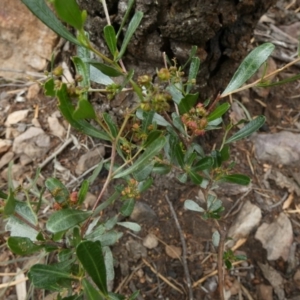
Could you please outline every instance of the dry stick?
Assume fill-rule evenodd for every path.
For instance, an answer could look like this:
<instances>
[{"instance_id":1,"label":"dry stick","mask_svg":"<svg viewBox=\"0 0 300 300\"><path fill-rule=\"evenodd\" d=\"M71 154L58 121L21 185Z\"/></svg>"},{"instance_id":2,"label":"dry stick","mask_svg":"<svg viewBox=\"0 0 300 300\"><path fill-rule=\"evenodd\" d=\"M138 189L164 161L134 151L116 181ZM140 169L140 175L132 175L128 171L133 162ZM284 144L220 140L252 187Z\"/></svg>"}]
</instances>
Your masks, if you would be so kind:
<instances>
[{"instance_id":1,"label":"dry stick","mask_svg":"<svg viewBox=\"0 0 300 300\"><path fill-rule=\"evenodd\" d=\"M223 258L224 246L226 234L226 232L222 229L221 229L219 225L220 242L219 243L218 256L217 260L218 268L218 277L220 300L225 300L224 293L224 287L223 268Z\"/></svg>"},{"instance_id":2,"label":"dry stick","mask_svg":"<svg viewBox=\"0 0 300 300\"><path fill-rule=\"evenodd\" d=\"M189 300L193 300L193 293L191 280L187 263L187 258L186 260L187 253L187 249L185 241L182 230L177 217L176 213L172 204L167 194L165 194L165 198L169 205L171 213L175 221L177 229L178 229L181 241L182 247L182 261L185 275L189 292Z\"/></svg>"},{"instance_id":3,"label":"dry stick","mask_svg":"<svg viewBox=\"0 0 300 300\"><path fill-rule=\"evenodd\" d=\"M45 166L59 154L74 140L71 138L70 138L64 142L60 147L45 160L40 164L39 163L39 168L41 169Z\"/></svg>"},{"instance_id":4,"label":"dry stick","mask_svg":"<svg viewBox=\"0 0 300 300\"><path fill-rule=\"evenodd\" d=\"M24 277L26 278L21 278L17 280L6 283L0 284L0 289L9 287L15 285L16 285L20 283L28 280L28 277Z\"/></svg>"}]
</instances>

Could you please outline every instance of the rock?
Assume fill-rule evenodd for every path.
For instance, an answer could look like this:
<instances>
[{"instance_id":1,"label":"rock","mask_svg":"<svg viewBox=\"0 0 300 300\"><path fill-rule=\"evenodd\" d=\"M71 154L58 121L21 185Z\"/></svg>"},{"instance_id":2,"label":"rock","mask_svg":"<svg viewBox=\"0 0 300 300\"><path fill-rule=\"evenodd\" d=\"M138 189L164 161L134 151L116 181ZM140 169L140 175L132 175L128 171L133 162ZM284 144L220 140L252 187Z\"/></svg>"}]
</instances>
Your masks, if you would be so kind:
<instances>
[{"instance_id":1,"label":"rock","mask_svg":"<svg viewBox=\"0 0 300 300\"><path fill-rule=\"evenodd\" d=\"M15 111L8 115L7 120L6 118L5 126L9 127L10 125L19 123L21 121L27 117L29 110L27 109L25 110L23 110Z\"/></svg>"},{"instance_id":2,"label":"rock","mask_svg":"<svg viewBox=\"0 0 300 300\"><path fill-rule=\"evenodd\" d=\"M281 131L283 132L268 134L257 134L253 135L252 140L255 146L255 151L256 155L259 160L266 160L278 164L289 165L294 164L300 161L300 134L297 134L285 131Z\"/></svg>"},{"instance_id":3,"label":"rock","mask_svg":"<svg viewBox=\"0 0 300 300\"><path fill-rule=\"evenodd\" d=\"M264 223L259 227L254 237L259 240L267 251L267 260L276 260L282 257L285 261L288 259L290 250L293 240L293 232L291 223L288 217L284 213L280 213L276 220L270 224Z\"/></svg>"},{"instance_id":4,"label":"rock","mask_svg":"<svg viewBox=\"0 0 300 300\"><path fill-rule=\"evenodd\" d=\"M13 179L18 181L18 180L22 179L22 177L24 174L24 167L19 164L14 164L12 167L12 177ZM7 168L3 170L1 174L1 176L6 182L8 179L8 168Z\"/></svg>"},{"instance_id":5,"label":"rock","mask_svg":"<svg viewBox=\"0 0 300 300\"><path fill-rule=\"evenodd\" d=\"M260 284L256 287L257 291L257 299L260 300L273 300L273 290L272 286L267 285L263 284Z\"/></svg>"},{"instance_id":6,"label":"rock","mask_svg":"<svg viewBox=\"0 0 300 300\"><path fill-rule=\"evenodd\" d=\"M41 71L45 69L48 61L50 61L52 52L57 40L56 34L35 17L19 0L0 0L0 9L1 13L0 18L0 29L1 33L0 42L0 64L2 69L9 69L19 71ZM0 76L7 78L27 78L29 74L17 72L6 72L0 71Z\"/></svg>"},{"instance_id":7,"label":"rock","mask_svg":"<svg viewBox=\"0 0 300 300\"><path fill-rule=\"evenodd\" d=\"M36 84L31 85L28 89L26 97L29 101L36 100L37 97L39 93L41 88L39 84L38 83L34 83Z\"/></svg>"},{"instance_id":8,"label":"rock","mask_svg":"<svg viewBox=\"0 0 300 300\"><path fill-rule=\"evenodd\" d=\"M4 141L4 139L0 139L0 153L6 152L11 146L12 145L12 141L10 140L5 139Z\"/></svg>"},{"instance_id":9,"label":"rock","mask_svg":"<svg viewBox=\"0 0 300 300\"><path fill-rule=\"evenodd\" d=\"M131 220L136 222L140 224L144 223L144 222L149 224L154 222L157 220L157 216L153 209L147 204L141 201L137 201L134 208L132 213L130 217Z\"/></svg>"},{"instance_id":10,"label":"rock","mask_svg":"<svg viewBox=\"0 0 300 300\"><path fill-rule=\"evenodd\" d=\"M10 151L6 153L1 157L0 162L0 169L6 165L13 159L14 155L15 154L11 151Z\"/></svg>"},{"instance_id":11,"label":"rock","mask_svg":"<svg viewBox=\"0 0 300 300\"><path fill-rule=\"evenodd\" d=\"M218 184L218 188L217 186L216 192L220 194L224 194L228 196L237 195L245 193L252 189L252 184L250 184L246 186L244 186L237 184L233 183L221 182L219 183Z\"/></svg>"},{"instance_id":12,"label":"rock","mask_svg":"<svg viewBox=\"0 0 300 300\"><path fill-rule=\"evenodd\" d=\"M94 205L97 199L97 197L91 193L89 192L88 192L85 198L84 203L85 207L88 208L92 208Z\"/></svg>"},{"instance_id":13,"label":"rock","mask_svg":"<svg viewBox=\"0 0 300 300\"><path fill-rule=\"evenodd\" d=\"M88 152L80 157L76 167L75 172L78 175L80 175L90 168L94 166L100 162L102 160L105 153L104 147L103 146L99 146L93 150Z\"/></svg>"},{"instance_id":14,"label":"rock","mask_svg":"<svg viewBox=\"0 0 300 300\"><path fill-rule=\"evenodd\" d=\"M143 245L138 242L133 240L130 240L126 242L126 248L129 253L129 258L135 262L139 260L139 259L143 257L143 258L147 257L147 251L145 247Z\"/></svg>"},{"instance_id":15,"label":"rock","mask_svg":"<svg viewBox=\"0 0 300 300\"><path fill-rule=\"evenodd\" d=\"M19 154L26 154L32 160L38 159L43 157L46 154L50 147L50 137L44 133L44 132L41 128L31 127L22 134L16 137L13 144L13 149L14 153Z\"/></svg>"},{"instance_id":16,"label":"rock","mask_svg":"<svg viewBox=\"0 0 300 300\"><path fill-rule=\"evenodd\" d=\"M262 217L260 208L255 205L254 205L249 201L247 201L243 206L240 211L236 219L230 228L228 232L228 237L232 238L233 240L229 241L230 246L229 247L233 246L234 242L241 238L246 238L253 229L254 228L260 223L261 217Z\"/></svg>"},{"instance_id":17,"label":"rock","mask_svg":"<svg viewBox=\"0 0 300 300\"><path fill-rule=\"evenodd\" d=\"M32 161L32 157L31 159L28 155L24 154L21 154L20 157L20 163L23 167L24 166L28 164Z\"/></svg>"},{"instance_id":18,"label":"rock","mask_svg":"<svg viewBox=\"0 0 300 300\"><path fill-rule=\"evenodd\" d=\"M294 281L298 289L300 289L300 269L297 269L297 270L294 275L293 278Z\"/></svg>"},{"instance_id":19,"label":"rock","mask_svg":"<svg viewBox=\"0 0 300 300\"><path fill-rule=\"evenodd\" d=\"M56 117L49 116L48 119L48 123L51 133L56 136L60 138L62 138L66 135L66 131L64 127L61 125Z\"/></svg>"},{"instance_id":20,"label":"rock","mask_svg":"<svg viewBox=\"0 0 300 300\"><path fill-rule=\"evenodd\" d=\"M155 235L151 233L149 233L143 240L143 246L144 246L149 249L152 249L157 247L158 245L158 241Z\"/></svg>"},{"instance_id":21,"label":"rock","mask_svg":"<svg viewBox=\"0 0 300 300\"><path fill-rule=\"evenodd\" d=\"M272 267L267 264L265 264L265 265L259 262L258 263L258 264L264 276L270 283L274 289L276 294L277 294L279 300L286 300L285 295L283 287L284 282L282 277L279 272L278 272Z\"/></svg>"}]
</instances>

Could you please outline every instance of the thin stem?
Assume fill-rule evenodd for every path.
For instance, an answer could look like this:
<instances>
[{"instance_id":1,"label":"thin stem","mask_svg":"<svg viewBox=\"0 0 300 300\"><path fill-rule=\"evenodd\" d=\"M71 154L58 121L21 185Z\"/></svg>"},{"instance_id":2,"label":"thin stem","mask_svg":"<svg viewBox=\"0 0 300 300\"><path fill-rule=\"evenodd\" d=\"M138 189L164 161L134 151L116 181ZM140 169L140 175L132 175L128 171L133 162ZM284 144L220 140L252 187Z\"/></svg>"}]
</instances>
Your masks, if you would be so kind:
<instances>
[{"instance_id":1,"label":"thin stem","mask_svg":"<svg viewBox=\"0 0 300 300\"><path fill-rule=\"evenodd\" d=\"M185 275L188 289L189 293L189 300L193 300L193 293L191 280L187 263L187 258L186 260L187 253L187 249L186 244L182 230L175 211L171 201L170 200L167 194L165 194L165 198L169 205L171 213L175 221L175 223L179 233L182 246L182 261Z\"/></svg>"}]
</instances>

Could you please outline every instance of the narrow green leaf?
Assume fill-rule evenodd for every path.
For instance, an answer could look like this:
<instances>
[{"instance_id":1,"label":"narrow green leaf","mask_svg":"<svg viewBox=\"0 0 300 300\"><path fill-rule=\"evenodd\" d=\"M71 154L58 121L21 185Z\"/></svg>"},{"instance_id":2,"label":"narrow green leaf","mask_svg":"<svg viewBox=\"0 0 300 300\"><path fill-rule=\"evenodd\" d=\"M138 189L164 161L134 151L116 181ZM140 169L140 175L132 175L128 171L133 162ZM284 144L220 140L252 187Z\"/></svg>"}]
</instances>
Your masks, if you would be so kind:
<instances>
[{"instance_id":1,"label":"narrow green leaf","mask_svg":"<svg viewBox=\"0 0 300 300\"><path fill-rule=\"evenodd\" d=\"M81 187L78 193L78 205L81 205L84 201L88 191L89 187L89 182L88 180L84 180L81 185Z\"/></svg>"},{"instance_id":2,"label":"narrow green leaf","mask_svg":"<svg viewBox=\"0 0 300 300\"><path fill-rule=\"evenodd\" d=\"M130 216L134 208L135 204L135 200L133 199L127 199L129 200L125 200L120 210L120 213L124 216Z\"/></svg>"},{"instance_id":3,"label":"narrow green leaf","mask_svg":"<svg viewBox=\"0 0 300 300\"><path fill-rule=\"evenodd\" d=\"M190 200L185 200L184 204L184 208L188 210L199 212L203 212L206 211L195 202L196 201Z\"/></svg>"},{"instance_id":4,"label":"narrow green leaf","mask_svg":"<svg viewBox=\"0 0 300 300\"><path fill-rule=\"evenodd\" d=\"M171 126L170 123L169 123L160 115L156 113L155 113L153 117L153 122L154 122L158 125L166 127L169 126ZM141 120L143 120L144 119L143 112L141 109L138 109L136 112L136 116Z\"/></svg>"},{"instance_id":5,"label":"narrow green leaf","mask_svg":"<svg viewBox=\"0 0 300 300\"><path fill-rule=\"evenodd\" d=\"M207 118L208 121L210 122L219 118L223 116L227 111L230 107L230 104L228 103L223 103L223 104L219 106L210 114L209 115Z\"/></svg>"},{"instance_id":6,"label":"narrow green leaf","mask_svg":"<svg viewBox=\"0 0 300 300\"><path fill-rule=\"evenodd\" d=\"M143 181L147 179L151 173L153 169L153 163L146 163L145 165L139 168L140 169L136 171L132 174L135 179L139 182Z\"/></svg>"},{"instance_id":7,"label":"narrow green leaf","mask_svg":"<svg viewBox=\"0 0 300 300\"><path fill-rule=\"evenodd\" d=\"M143 114L143 118L142 127L141 125L142 132L147 133L148 131L148 127L153 124L153 118L155 113L154 111L150 111L148 112L144 111Z\"/></svg>"},{"instance_id":8,"label":"narrow green leaf","mask_svg":"<svg viewBox=\"0 0 300 300\"><path fill-rule=\"evenodd\" d=\"M241 129L228 139L225 143L226 144L245 138L249 136L253 133L257 131L265 122L266 119L265 116L260 115L262 116L259 116L247 124Z\"/></svg>"},{"instance_id":9,"label":"narrow green leaf","mask_svg":"<svg viewBox=\"0 0 300 300\"><path fill-rule=\"evenodd\" d=\"M4 210L4 215L6 216L10 216L14 214L16 205L16 200L15 200L13 191L10 187L9 192L7 199L5 203Z\"/></svg>"},{"instance_id":10,"label":"narrow green leaf","mask_svg":"<svg viewBox=\"0 0 300 300\"><path fill-rule=\"evenodd\" d=\"M113 67L107 65L92 59L84 59L83 61L88 64L94 67L99 70L104 74L111 77L117 77L125 74L118 70Z\"/></svg>"},{"instance_id":11,"label":"narrow green leaf","mask_svg":"<svg viewBox=\"0 0 300 300\"><path fill-rule=\"evenodd\" d=\"M153 179L154 178L150 177L149 178L143 181L139 182L138 189L139 192L143 192L147 190L152 184L153 183Z\"/></svg>"},{"instance_id":12,"label":"narrow green leaf","mask_svg":"<svg viewBox=\"0 0 300 300\"><path fill-rule=\"evenodd\" d=\"M88 300L104 300L105 298L100 293L88 280L84 278L82 281L83 289L85 295L87 299Z\"/></svg>"},{"instance_id":13,"label":"narrow green leaf","mask_svg":"<svg viewBox=\"0 0 300 300\"><path fill-rule=\"evenodd\" d=\"M81 12L77 3L76 0L62 0L64 1L58 0L54 0L54 6L57 13L60 19L67 23L79 31L82 29L84 24L82 19Z\"/></svg>"},{"instance_id":14,"label":"narrow green leaf","mask_svg":"<svg viewBox=\"0 0 300 300\"><path fill-rule=\"evenodd\" d=\"M77 74L80 75L82 79L82 80L77 84L83 88L88 89L90 86L90 81L89 66L85 63L83 61L80 57L75 56L71 58L74 64ZM83 99L87 100L88 99L88 95L87 92L85 92L81 95L80 99Z\"/></svg>"},{"instance_id":15,"label":"narrow green leaf","mask_svg":"<svg viewBox=\"0 0 300 300\"><path fill-rule=\"evenodd\" d=\"M152 172L160 175L164 175L167 174L171 171L172 167L169 165L162 164L156 163L153 168Z\"/></svg>"},{"instance_id":16,"label":"narrow green leaf","mask_svg":"<svg viewBox=\"0 0 300 300\"><path fill-rule=\"evenodd\" d=\"M117 49L117 42L115 30L113 26L111 25L106 25L104 28L104 37L108 47L110 51L113 56L114 57L115 57Z\"/></svg>"},{"instance_id":17,"label":"narrow green leaf","mask_svg":"<svg viewBox=\"0 0 300 300\"><path fill-rule=\"evenodd\" d=\"M212 167L213 165L213 158L211 157L206 157L200 160L192 167L192 171L196 172L206 170Z\"/></svg>"},{"instance_id":18,"label":"narrow green leaf","mask_svg":"<svg viewBox=\"0 0 300 300\"><path fill-rule=\"evenodd\" d=\"M11 251L16 254L19 255L30 255L42 249L43 247L44 246L34 244L29 238L23 237L9 237L7 241L7 244Z\"/></svg>"},{"instance_id":19,"label":"narrow green leaf","mask_svg":"<svg viewBox=\"0 0 300 300\"><path fill-rule=\"evenodd\" d=\"M96 118L96 114L92 105L88 100L84 99L80 99L78 102L77 106L74 111L72 115L74 121L76 121L86 119L94 119Z\"/></svg>"},{"instance_id":20,"label":"narrow green leaf","mask_svg":"<svg viewBox=\"0 0 300 300\"><path fill-rule=\"evenodd\" d=\"M234 183L242 185L248 185L250 182L250 178L248 176L241 174L231 174L233 175L228 175L222 176L221 181L230 182L230 183Z\"/></svg>"},{"instance_id":21,"label":"narrow green leaf","mask_svg":"<svg viewBox=\"0 0 300 300\"><path fill-rule=\"evenodd\" d=\"M190 178L194 184L201 184L202 180L203 182L203 177L198 174L198 173L191 170L188 173L188 174Z\"/></svg>"},{"instance_id":22,"label":"narrow green leaf","mask_svg":"<svg viewBox=\"0 0 300 300\"><path fill-rule=\"evenodd\" d=\"M117 224L124 227L136 232L139 232L141 230L141 226L139 224L132 222L118 222Z\"/></svg>"},{"instance_id":23,"label":"narrow green leaf","mask_svg":"<svg viewBox=\"0 0 300 300\"><path fill-rule=\"evenodd\" d=\"M260 83L257 84L258 87L264 87L262 88L269 87L270 87L282 85L287 83L296 81L296 80L300 79L300 74L294 76L292 76L283 80L278 81L274 82L264 82L264 81Z\"/></svg>"},{"instance_id":24,"label":"narrow green leaf","mask_svg":"<svg viewBox=\"0 0 300 300\"><path fill-rule=\"evenodd\" d=\"M102 249L101 243L98 241L94 242L90 241L83 241L77 246L76 251L77 256L82 265L86 271L90 276L94 282L105 296L108 294L107 288L106 277L106 271Z\"/></svg>"},{"instance_id":25,"label":"narrow green leaf","mask_svg":"<svg viewBox=\"0 0 300 300\"><path fill-rule=\"evenodd\" d=\"M182 68L183 69L185 69L188 64L189 64L193 57L194 58L196 55L198 47L195 45L194 44L191 48L188 60L186 61Z\"/></svg>"},{"instance_id":26,"label":"narrow green leaf","mask_svg":"<svg viewBox=\"0 0 300 300\"><path fill-rule=\"evenodd\" d=\"M182 98L178 106L180 114L188 113L190 110L190 109L194 107L197 102L197 101L199 97L199 93L195 93L197 94L188 94Z\"/></svg>"},{"instance_id":27,"label":"narrow green leaf","mask_svg":"<svg viewBox=\"0 0 300 300\"><path fill-rule=\"evenodd\" d=\"M188 80L188 82L191 82L191 80L195 80L197 76L199 70L200 64L200 59L197 57L193 57L191 63L189 71ZM194 84L188 83L186 89L186 93L189 93L193 85Z\"/></svg>"},{"instance_id":28,"label":"narrow green leaf","mask_svg":"<svg viewBox=\"0 0 300 300\"><path fill-rule=\"evenodd\" d=\"M70 273L59 269L59 268L55 266L39 264L34 264L36 265L32 266L28 274L29 279L33 283L35 287L48 290L55 290L59 291L60 290L64 287L63 282L63 280L67 280L69 282L76 280Z\"/></svg>"},{"instance_id":29,"label":"narrow green leaf","mask_svg":"<svg viewBox=\"0 0 300 300\"><path fill-rule=\"evenodd\" d=\"M35 16L41 20L45 25L51 29L60 36L64 38L74 44L81 46L79 42L63 25L57 18L55 15L47 5L45 1L46 0L21 0Z\"/></svg>"},{"instance_id":30,"label":"narrow green leaf","mask_svg":"<svg viewBox=\"0 0 300 300\"><path fill-rule=\"evenodd\" d=\"M101 161L94 170L91 176L87 179L90 185L92 185L100 173L103 167L103 161Z\"/></svg>"},{"instance_id":31,"label":"narrow green leaf","mask_svg":"<svg viewBox=\"0 0 300 300\"><path fill-rule=\"evenodd\" d=\"M132 166L114 175L114 178L118 178L123 177L130 174L135 171L144 166L144 164L149 162L153 157L159 153L164 146L166 142L166 141L165 137L159 137L151 144L146 148L144 152L137 160Z\"/></svg>"},{"instance_id":32,"label":"narrow green leaf","mask_svg":"<svg viewBox=\"0 0 300 300\"><path fill-rule=\"evenodd\" d=\"M49 178L45 181L45 185L46 187L50 192L52 196L55 200L56 202L61 203L66 202L69 198L69 192L67 188L63 185L61 181L55 178Z\"/></svg>"},{"instance_id":33,"label":"narrow green leaf","mask_svg":"<svg viewBox=\"0 0 300 300\"><path fill-rule=\"evenodd\" d=\"M76 129L83 132L84 133L89 136L105 140L110 141L110 137L103 131L92 126L91 124L84 120L74 120L73 116L74 108L69 97L67 92L67 88L66 84L62 84L62 85L61 89L57 91L57 96L59 100L59 104L58 107L60 111L64 117L70 124L72 126Z\"/></svg>"},{"instance_id":34,"label":"narrow green leaf","mask_svg":"<svg viewBox=\"0 0 300 300\"><path fill-rule=\"evenodd\" d=\"M138 96L141 102L142 100L143 102L144 98L143 93L141 88L132 80L130 80L130 83L134 91Z\"/></svg>"},{"instance_id":35,"label":"narrow green leaf","mask_svg":"<svg viewBox=\"0 0 300 300\"><path fill-rule=\"evenodd\" d=\"M222 162L229 160L230 156L230 149L229 145L225 145L220 152L221 156Z\"/></svg>"},{"instance_id":36,"label":"narrow green leaf","mask_svg":"<svg viewBox=\"0 0 300 300\"><path fill-rule=\"evenodd\" d=\"M221 96L225 96L225 95L229 94L240 87L256 72L257 72L260 67L267 59L273 51L275 47L272 43L264 43L251 51L243 61L235 73L230 82L224 91Z\"/></svg>"},{"instance_id":37,"label":"narrow green leaf","mask_svg":"<svg viewBox=\"0 0 300 300\"><path fill-rule=\"evenodd\" d=\"M177 143L172 151L174 151L174 156L175 156L178 163L181 168L183 168L185 163L184 162L184 154L182 150L181 145Z\"/></svg>"},{"instance_id":38,"label":"narrow green leaf","mask_svg":"<svg viewBox=\"0 0 300 300\"><path fill-rule=\"evenodd\" d=\"M128 0L128 1L125 14L123 18L122 17L122 21L120 27L116 36L117 40L119 36L122 31L123 28L130 14L131 10L132 7L135 1L136 0Z\"/></svg>"},{"instance_id":39,"label":"narrow green leaf","mask_svg":"<svg viewBox=\"0 0 300 300\"><path fill-rule=\"evenodd\" d=\"M138 27L143 17L143 12L139 11L137 11L131 20L126 31L124 39L119 53L116 59L117 60L121 59L126 50L127 47L130 41L130 40Z\"/></svg>"},{"instance_id":40,"label":"narrow green leaf","mask_svg":"<svg viewBox=\"0 0 300 300\"><path fill-rule=\"evenodd\" d=\"M118 129L116 125L111 116L107 113L103 113L102 118L103 116L103 119L108 127L111 134L114 138L117 137L118 133Z\"/></svg>"},{"instance_id":41,"label":"narrow green leaf","mask_svg":"<svg viewBox=\"0 0 300 300\"><path fill-rule=\"evenodd\" d=\"M49 218L46 224L46 227L48 231L55 233L66 230L73 227L78 224L84 221L90 216L91 212L89 212L66 208L58 211L52 214Z\"/></svg>"},{"instance_id":42,"label":"narrow green leaf","mask_svg":"<svg viewBox=\"0 0 300 300\"><path fill-rule=\"evenodd\" d=\"M143 145L144 148L146 148L162 135L162 131L158 130L154 130L149 133L145 142Z\"/></svg>"}]
</instances>

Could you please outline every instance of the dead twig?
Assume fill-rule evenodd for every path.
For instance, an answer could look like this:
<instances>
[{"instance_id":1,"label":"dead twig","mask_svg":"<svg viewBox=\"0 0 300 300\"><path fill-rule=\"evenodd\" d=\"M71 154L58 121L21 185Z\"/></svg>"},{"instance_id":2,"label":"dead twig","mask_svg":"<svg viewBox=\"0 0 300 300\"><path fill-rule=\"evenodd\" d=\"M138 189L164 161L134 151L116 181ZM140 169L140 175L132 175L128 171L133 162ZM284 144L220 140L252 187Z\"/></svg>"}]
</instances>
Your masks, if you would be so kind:
<instances>
[{"instance_id":1,"label":"dead twig","mask_svg":"<svg viewBox=\"0 0 300 300\"><path fill-rule=\"evenodd\" d=\"M218 256L217 260L218 268L218 277L220 300L225 300L224 293L224 285L223 266L223 259L224 247L226 235L226 231L220 227L219 223L218 225L219 229L218 230L220 235L220 239L218 251Z\"/></svg>"},{"instance_id":2,"label":"dead twig","mask_svg":"<svg viewBox=\"0 0 300 300\"><path fill-rule=\"evenodd\" d=\"M0 284L0 289L5 288L16 285L20 283L28 280L28 277L24 277L26 278L21 278L17 280L6 283Z\"/></svg>"},{"instance_id":3,"label":"dead twig","mask_svg":"<svg viewBox=\"0 0 300 300\"><path fill-rule=\"evenodd\" d=\"M187 263L187 258L186 260L187 254L187 249L183 233L177 217L176 213L172 204L167 194L165 194L165 198L169 205L171 213L174 219L180 236L182 247L182 261L185 275L187 283L189 294L189 300L193 300L193 293L191 280Z\"/></svg>"}]
</instances>

